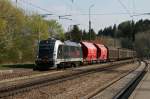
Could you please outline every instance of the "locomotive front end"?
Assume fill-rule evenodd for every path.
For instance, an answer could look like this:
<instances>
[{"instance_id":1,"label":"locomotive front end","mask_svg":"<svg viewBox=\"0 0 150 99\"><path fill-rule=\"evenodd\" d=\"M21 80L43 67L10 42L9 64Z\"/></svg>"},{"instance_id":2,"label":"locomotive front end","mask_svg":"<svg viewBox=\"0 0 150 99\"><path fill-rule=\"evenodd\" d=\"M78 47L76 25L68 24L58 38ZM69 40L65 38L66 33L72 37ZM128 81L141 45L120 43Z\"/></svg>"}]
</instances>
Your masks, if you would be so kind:
<instances>
[{"instance_id":1,"label":"locomotive front end","mask_svg":"<svg viewBox=\"0 0 150 99\"><path fill-rule=\"evenodd\" d=\"M54 58L56 54L55 53L54 48L55 50L55 46L56 40L54 39L50 39L46 40L41 40L38 45L37 57L35 61L36 65L36 69L48 69L50 67L54 67L55 63L55 59Z\"/></svg>"}]
</instances>

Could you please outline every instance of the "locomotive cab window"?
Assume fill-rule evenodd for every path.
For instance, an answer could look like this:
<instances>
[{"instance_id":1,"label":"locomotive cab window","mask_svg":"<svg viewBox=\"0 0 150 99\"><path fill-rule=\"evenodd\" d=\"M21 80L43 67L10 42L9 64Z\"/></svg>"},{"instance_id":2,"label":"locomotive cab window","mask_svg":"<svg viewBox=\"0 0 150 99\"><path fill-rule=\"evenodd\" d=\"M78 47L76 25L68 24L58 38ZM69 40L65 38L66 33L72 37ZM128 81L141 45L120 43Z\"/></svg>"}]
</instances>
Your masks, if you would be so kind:
<instances>
[{"instance_id":1,"label":"locomotive cab window","mask_svg":"<svg viewBox=\"0 0 150 99\"><path fill-rule=\"evenodd\" d=\"M63 45L59 45L57 55L58 59L62 59L63 57Z\"/></svg>"},{"instance_id":2,"label":"locomotive cab window","mask_svg":"<svg viewBox=\"0 0 150 99\"><path fill-rule=\"evenodd\" d=\"M53 54L55 42L42 41L41 43L40 41L39 48L39 58L52 58L53 56Z\"/></svg>"}]
</instances>

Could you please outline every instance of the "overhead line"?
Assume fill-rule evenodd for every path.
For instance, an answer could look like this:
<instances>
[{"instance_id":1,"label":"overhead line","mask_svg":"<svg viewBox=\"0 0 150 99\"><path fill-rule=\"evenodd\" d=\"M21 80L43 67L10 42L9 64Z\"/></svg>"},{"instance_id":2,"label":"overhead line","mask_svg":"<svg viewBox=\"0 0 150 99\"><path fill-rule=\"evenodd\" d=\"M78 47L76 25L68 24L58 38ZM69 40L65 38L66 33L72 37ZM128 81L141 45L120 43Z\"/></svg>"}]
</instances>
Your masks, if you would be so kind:
<instances>
[{"instance_id":1,"label":"overhead line","mask_svg":"<svg viewBox=\"0 0 150 99\"><path fill-rule=\"evenodd\" d=\"M132 16L130 12L124 4L119 0L118 1L121 5L126 11L129 15L131 18Z\"/></svg>"},{"instance_id":2,"label":"overhead line","mask_svg":"<svg viewBox=\"0 0 150 99\"><path fill-rule=\"evenodd\" d=\"M93 14L90 15L120 15L130 14L128 13L97 13ZM84 13L86 14L78 13L76 14L71 14L75 16L84 15L89 15L89 14ZM135 14L139 14L141 13L137 13Z\"/></svg>"},{"instance_id":3,"label":"overhead line","mask_svg":"<svg viewBox=\"0 0 150 99\"><path fill-rule=\"evenodd\" d=\"M30 2L28 2L24 0L19 0L22 1L24 3L25 3L33 7L44 11L49 13L53 15L57 15L52 12L39 6L35 5Z\"/></svg>"},{"instance_id":4,"label":"overhead line","mask_svg":"<svg viewBox=\"0 0 150 99\"><path fill-rule=\"evenodd\" d=\"M22 1L24 3L25 3L35 8L39 9L48 13L49 14L44 14L43 13L44 17L48 15L52 15L58 17L58 19L60 15L54 14L55 13L48 10L36 5L31 3L32 2L28 2L24 0L19 0ZM67 18L67 16L73 16L71 15L61 15Z\"/></svg>"},{"instance_id":5,"label":"overhead line","mask_svg":"<svg viewBox=\"0 0 150 99\"><path fill-rule=\"evenodd\" d=\"M135 0L132 1L133 5L133 14L135 14L136 8L135 4Z\"/></svg>"}]
</instances>

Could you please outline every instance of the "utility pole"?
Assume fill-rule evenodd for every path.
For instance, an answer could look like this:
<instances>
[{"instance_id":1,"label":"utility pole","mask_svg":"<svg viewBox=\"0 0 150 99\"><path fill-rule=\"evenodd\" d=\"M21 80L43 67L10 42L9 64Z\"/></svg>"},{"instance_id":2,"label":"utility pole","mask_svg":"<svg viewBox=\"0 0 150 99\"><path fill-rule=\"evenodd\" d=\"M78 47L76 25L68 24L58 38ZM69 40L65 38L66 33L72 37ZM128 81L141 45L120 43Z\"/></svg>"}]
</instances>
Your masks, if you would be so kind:
<instances>
[{"instance_id":1,"label":"utility pole","mask_svg":"<svg viewBox=\"0 0 150 99\"><path fill-rule=\"evenodd\" d=\"M91 40L91 8L95 6L94 5L93 3L89 8L89 37L90 35L89 39Z\"/></svg>"},{"instance_id":2,"label":"utility pole","mask_svg":"<svg viewBox=\"0 0 150 99\"><path fill-rule=\"evenodd\" d=\"M69 20L72 21L72 19L67 17L69 16L73 16L71 15L62 15L64 16L59 16L59 19ZM69 25L68 30L69 31L72 29L70 28L74 25ZM70 41L71 39L71 32L69 35Z\"/></svg>"},{"instance_id":3,"label":"utility pole","mask_svg":"<svg viewBox=\"0 0 150 99\"><path fill-rule=\"evenodd\" d=\"M18 0L16 0L16 9L18 6Z\"/></svg>"},{"instance_id":4,"label":"utility pole","mask_svg":"<svg viewBox=\"0 0 150 99\"><path fill-rule=\"evenodd\" d=\"M45 14L41 14L39 15L42 19L43 18L54 15L55 14L47 13ZM39 28L38 37L38 41L40 41L40 26L39 24ZM39 20L41 24L41 22L43 20Z\"/></svg>"}]
</instances>

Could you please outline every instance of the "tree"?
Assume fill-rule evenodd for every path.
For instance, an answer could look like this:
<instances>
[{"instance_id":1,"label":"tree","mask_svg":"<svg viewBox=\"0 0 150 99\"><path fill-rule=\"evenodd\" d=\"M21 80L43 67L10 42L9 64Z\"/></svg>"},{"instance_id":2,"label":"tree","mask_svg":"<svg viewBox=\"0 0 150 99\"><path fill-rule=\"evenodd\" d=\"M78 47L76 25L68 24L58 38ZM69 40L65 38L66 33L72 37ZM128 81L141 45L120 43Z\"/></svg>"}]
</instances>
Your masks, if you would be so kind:
<instances>
[{"instance_id":1,"label":"tree","mask_svg":"<svg viewBox=\"0 0 150 99\"><path fill-rule=\"evenodd\" d=\"M103 30L101 28L98 32L98 36L103 36Z\"/></svg>"},{"instance_id":2,"label":"tree","mask_svg":"<svg viewBox=\"0 0 150 99\"><path fill-rule=\"evenodd\" d=\"M36 13L28 14L26 14L24 10L16 7L8 0L0 0L0 63L11 62L11 63L20 62L32 62L35 60L37 44L38 39L46 39L50 37L56 37L60 39L64 39L64 33L62 27L57 21L53 20L46 20L42 17Z\"/></svg>"},{"instance_id":3,"label":"tree","mask_svg":"<svg viewBox=\"0 0 150 99\"><path fill-rule=\"evenodd\" d=\"M116 34L117 28L115 23L112 29L112 37L115 38L116 38Z\"/></svg>"},{"instance_id":4,"label":"tree","mask_svg":"<svg viewBox=\"0 0 150 99\"><path fill-rule=\"evenodd\" d=\"M82 40L88 40L89 38L89 37L88 33L84 30L83 29L82 36Z\"/></svg>"},{"instance_id":5,"label":"tree","mask_svg":"<svg viewBox=\"0 0 150 99\"><path fill-rule=\"evenodd\" d=\"M113 37L114 35L114 31L115 27L112 28L111 26L107 27L106 27L102 30L103 29L99 30L98 35L99 36L108 36Z\"/></svg>"},{"instance_id":6,"label":"tree","mask_svg":"<svg viewBox=\"0 0 150 99\"><path fill-rule=\"evenodd\" d=\"M91 40L95 40L96 38L96 34L94 30L92 28L91 30L91 34L90 37L91 35Z\"/></svg>"},{"instance_id":7,"label":"tree","mask_svg":"<svg viewBox=\"0 0 150 99\"><path fill-rule=\"evenodd\" d=\"M73 25L73 29L70 31L69 35L71 40L76 42L80 42L80 41L82 38L82 32L77 25Z\"/></svg>"},{"instance_id":8,"label":"tree","mask_svg":"<svg viewBox=\"0 0 150 99\"><path fill-rule=\"evenodd\" d=\"M140 57L150 57L150 38L149 40L150 35L150 31L146 31L148 32L140 32L136 35L135 39L136 37L135 42L135 49L137 50L139 58Z\"/></svg>"},{"instance_id":9,"label":"tree","mask_svg":"<svg viewBox=\"0 0 150 99\"><path fill-rule=\"evenodd\" d=\"M132 39L132 33L131 35L132 31L132 27L131 23L132 25L131 21L125 21L127 22L122 22L122 23L118 25L118 30L120 30L121 31L119 35L121 37L125 37L129 39Z\"/></svg>"}]
</instances>

